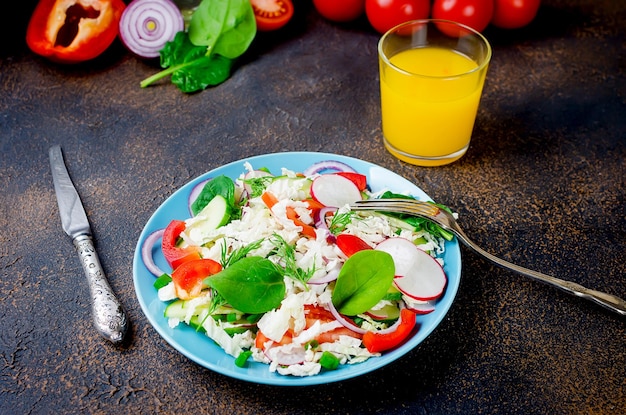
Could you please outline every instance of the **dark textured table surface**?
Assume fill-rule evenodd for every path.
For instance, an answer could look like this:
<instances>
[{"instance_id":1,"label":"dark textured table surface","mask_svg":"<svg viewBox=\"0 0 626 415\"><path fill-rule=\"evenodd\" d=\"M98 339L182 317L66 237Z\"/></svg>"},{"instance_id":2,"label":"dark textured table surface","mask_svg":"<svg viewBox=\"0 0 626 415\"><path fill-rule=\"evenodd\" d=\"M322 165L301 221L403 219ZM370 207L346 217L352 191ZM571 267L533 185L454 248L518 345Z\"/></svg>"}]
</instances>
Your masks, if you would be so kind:
<instances>
[{"instance_id":1,"label":"dark textured table surface","mask_svg":"<svg viewBox=\"0 0 626 415\"><path fill-rule=\"evenodd\" d=\"M322 151L356 157L384 166L414 182L435 199L456 209L468 234L488 250L514 262L621 296L626 296L626 54L626 2L609 0L545 0L535 21L527 28L509 32L487 29L494 53L470 150L459 162L440 168L421 168L401 163L382 149L376 47L378 37L364 22L339 26L320 19L305 1L294 23L279 34L259 36L227 83L190 96L165 83L142 90L137 84L158 67L132 56L117 43L104 57L83 66L57 66L28 52L22 41L2 44L0 62L0 414L25 413L404 414L595 414L626 413L626 319L591 303L496 267L463 248L463 276L456 300L442 323L421 345L396 362L367 375L334 384L297 388L264 386L228 378L194 364L163 341L143 315L133 288L132 259L140 232L153 211L180 186L210 169L248 156L281 151ZM48 147L60 143L92 224L102 264L132 323L128 344L117 348L96 334L90 319L87 285L72 244L61 229L48 160ZM14 7L17 18L2 17L3 35L19 39L14 24L23 27L30 13L26 3Z\"/></svg>"}]
</instances>

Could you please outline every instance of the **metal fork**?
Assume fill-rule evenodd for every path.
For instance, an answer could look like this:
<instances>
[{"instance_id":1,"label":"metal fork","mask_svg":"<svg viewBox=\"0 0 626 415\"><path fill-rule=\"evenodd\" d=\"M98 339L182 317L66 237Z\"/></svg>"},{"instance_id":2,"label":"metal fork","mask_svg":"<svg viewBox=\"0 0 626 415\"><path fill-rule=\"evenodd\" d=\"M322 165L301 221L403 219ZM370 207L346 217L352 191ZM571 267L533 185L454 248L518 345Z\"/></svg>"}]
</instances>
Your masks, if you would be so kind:
<instances>
[{"instance_id":1,"label":"metal fork","mask_svg":"<svg viewBox=\"0 0 626 415\"><path fill-rule=\"evenodd\" d=\"M424 218L438 224L444 229L453 233L463 244L494 263L505 268L554 286L570 294L592 301L621 315L626 317L626 301L616 296L588 288L573 282L564 280L516 265L497 257L485 251L467 237L451 214L431 203L408 199L369 199L356 202L349 207L354 211L372 211L401 213Z\"/></svg>"}]
</instances>

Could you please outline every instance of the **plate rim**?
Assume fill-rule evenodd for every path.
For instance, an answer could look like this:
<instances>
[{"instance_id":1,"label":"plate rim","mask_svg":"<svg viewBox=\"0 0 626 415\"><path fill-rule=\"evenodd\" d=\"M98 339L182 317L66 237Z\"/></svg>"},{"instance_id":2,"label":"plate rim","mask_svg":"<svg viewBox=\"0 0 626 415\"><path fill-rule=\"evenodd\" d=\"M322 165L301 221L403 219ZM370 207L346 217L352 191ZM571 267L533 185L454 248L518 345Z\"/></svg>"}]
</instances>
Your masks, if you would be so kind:
<instances>
[{"instance_id":1,"label":"plate rim","mask_svg":"<svg viewBox=\"0 0 626 415\"><path fill-rule=\"evenodd\" d=\"M252 165L261 160L290 158L291 160L303 158L320 160L303 162L303 169L313 162L329 160L341 161L347 164L354 163L369 168L368 172L363 172L358 168L353 166L358 172L369 175L371 169L377 169L380 173L389 174L395 179L406 182L413 189L394 189L398 191L406 190L417 193L429 200L433 200L421 188L402 176L384 167L368 161L344 155L324 152L294 151L283 151L249 156L223 164L189 180L173 192L157 207L143 227L138 239L133 256L133 286L143 314L162 339L178 352L200 366L229 377L253 383L280 386L301 386L322 384L346 380L372 372L399 359L418 347L439 325L450 309L456 297L460 283L462 264L460 246L456 238L451 242L446 242L446 253L453 256L455 275L450 275L446 272L447 279L446 292L439 302L434 319L424 330L420 327L416 334L400 347L385 353L380 357L371 358L364 362L345 366L341 370L328 371L312 376L300 377L280 375L269 371L269 365L255 362L247 363L261 365L269 374L260 378L254 377L244 368L238 368L234 363L234 358L219 350L231 362L227 367L209 361L193 352L189 345L181 344L162 324L168 325L164 316L156 317L150 308L150 303L144 295L139 278L147 276L154 278L146 268L141 255L141 248L145 239L156 230L153 226L167 205L173 203L186 191L191 191L195 185L215 175L224 174L219 172L238 166L240 173L244 173L244 163L248 162ZM187 331L192 328L183 326L172 330ZM213 341L205 335L203 341ZM157 292L152 288L154 298ZM444 267L449 266L448 259Z\"/></svg>"}]
</instances>

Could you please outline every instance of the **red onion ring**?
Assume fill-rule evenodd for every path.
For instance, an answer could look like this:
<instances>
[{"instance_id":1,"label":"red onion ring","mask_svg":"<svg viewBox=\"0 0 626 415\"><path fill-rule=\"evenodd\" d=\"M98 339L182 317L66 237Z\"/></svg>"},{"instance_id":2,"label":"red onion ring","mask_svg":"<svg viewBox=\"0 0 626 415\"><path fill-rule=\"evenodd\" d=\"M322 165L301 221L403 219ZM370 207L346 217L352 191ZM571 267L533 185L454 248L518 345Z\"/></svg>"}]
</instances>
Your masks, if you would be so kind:
<instances>
[{"instance_id":1,"label":"red onion ring","mask_svg":"<svg viewBox=\"0 0 626 415\"><path fill-rule=\"evenodd\" d=\"M350 166L342 162L335 160L328 160L315 163L310 166L302 172L306 176L310 176L321 172L325 170L333 170L339 172L349 172L356 173L356 170Z\"/></svg>"},{"instance_id":2,"label":"red onion ring","mask_svg":"<svg viewBox=\"0 0 626 415\"><path fill-rule=\"evenodd\" d=\"M338 321L344 326L349 329L357 333L362 334L366 333L367 331L357 326L351 322L339 312L331 302L329 304L329 309L331 313L335 318ZM375 333L380 334L387 334L395 331L401 323L401 318L398 318L394 323L394 324L384 329L374 331ZM400 310L404 309L405 305L403 301L399 301L399 306Z\"/></svg>"},{"instance_id":3,"label":"red onion ring","mask_svg":"<svg viewBox=\"0 0 626 415\"><path fill-rule=\"evenodd\" d=\"M325 219L327 214L329 213L333 213L337 211L337 208L333 207L323 207L325 208L321 208L317 214L316 222L315 224L316 228L328 230L328 226Z\"/></svg>"},{"instance_id":4,"label":"red onion ring","mask_svg":"<svg viewBox=\"0 0 626 415\"><path fill-rule=\"evenodd\" d=\"M314 279L310 279L308 282L309 284L316 285L328 283L333 281L337 279L339 273L339 269L334 269L330 271L325 275Z\"/></svg>"},{"instance_id":5,"label":"red onion ring","mask_svg":"<svg viewBox=\"0 0 626 415\"><path fill-rule=\"evenodd\" d=\"M264 352L265 356L271 361L276 361L279 365L284 366L288 366L296 364L300 364L304 362L306 355L306 351L303 347L299 347L294 350L294 353L287 353L283 351L282 346L269 346Z\"/></svg>"},{"instance_id":6,"label":"red onion ring","mask_svg":"<svg viewBox=\"0 0 626 415\"><path fill-rule=\"evenodd\" d=\"M133 0L126 8L121 16L119 28L120 39L130 51L141 57L148 58L158 57L165 43L172 40L177 32L184 31L184 20L182 14L176 5L170 0Z\"/></svg>"},{"instance_id":7,"label":"red onion ring","mask_svg":"<svg viewBox=\"0 0 626 415\"><path fill-rule=\"evenodd\" d=\"M210 179L207 179L200 182L193 187L189 195L188 200L188 209L191 216L193 216L192 208L191 207L193 203L197 198L202 191L205 185Z\"/></svg>"},{"instance_id":8,"label":"red onion ring","mask_svg":"<svg viewBox=\"0 0 626 415\"><path fill-rule=\"evenodd\" d=\"M335 319L345 327L355 332L355 333L362 334L366 333L366 330L362 329L351 322L345 317L340 313L338 311L332 303L332 301L328 304L329 310Z\"/></svg>"},{"instance_id":9,"label":"red onion ring","mask_svg":"<svg viewBox=\"0 0 626 415\"><path fill-rule=\"evenodd\" d=\"M153 275L158 277L165 273L155 264L152 253L152 249L159 239L161 239L164 233L165 229L160 229L150 234L145 240L141 248L141 254L143 262L146 267Z\"/></svg>"}]
</instances>

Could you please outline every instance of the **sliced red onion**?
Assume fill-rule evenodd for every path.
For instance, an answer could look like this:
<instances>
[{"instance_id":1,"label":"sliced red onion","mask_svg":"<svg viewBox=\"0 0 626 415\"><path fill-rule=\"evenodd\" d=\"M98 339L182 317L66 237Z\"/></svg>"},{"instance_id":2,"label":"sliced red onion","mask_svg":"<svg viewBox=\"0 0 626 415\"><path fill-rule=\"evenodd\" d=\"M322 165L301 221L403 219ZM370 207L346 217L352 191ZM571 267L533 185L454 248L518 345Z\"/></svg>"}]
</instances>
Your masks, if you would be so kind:
<instances>
[{"instance_id":1,"label":"sliced red onion","mask_svg":"<svg viewBox=\"0 0 626 415\"><path fill-rule=\"evenodd\" d=\"M155 264L152 253L152 249L159 239L161 239L164 233L165 229L160 229L150 234L145 240L141 248L141 254L143 262L146 267L151 273L157 277L158 277L165 273Z\"/></svg>"},{"instance_id":2,"label":"sliced red onion","mask_svg":"<svg viewBox=\"0 0 626 415\"><path fill-rule=\"evenodd\" d=\"M274 361L280 365L284 366L288 366L296 364L300 364L304 362L306 354L306 349L302 346L289 344L282 346L270 347L265 350L264 353L269 360Z\"/></svg>"},{"instance_id":3,"label":"sliced red onion","mask_svg":"<svg viewBox=\"0 0 626 415\"><path fill-rule=\"evenodd\" d=\"M339 269L335 268L328 272L326 275L312 279L311 279L307 282L310 284L316 285L328 283L333 281L336 280L339 274Z\"/></svg>"},{"instance_id":4,"label":"sliced red onion","mask_svg":"<svg viewBox=\"0 0 626 415\"><path fill-rule=\"evenodd\" d=\"M329 304L329 310L335 319L339 322L345 327L359 334L363 334L367 331L357 326L340 313L338 311L332 303L332 300Z\"/></svg>"},{"instance_id":5,"label":"sliced red onion","mask_svg":"<svg viewBox=\"0 0 626 415\"><path fill-rule=\"evenodd\" d=\"M173 40L177 32L184 31L184 19L178 7L171 0L133 0L126 8L121 16L119 28L120 39L130 51L141 57L148 58L158 57L166 42Z\"/></svg>"},{"instance_id":6,"label":"sliced red onion","mask_svg":"<svg viewBox=\"0 0 626 415\"><path fill-rule=\"evenodd\" d=\"M207 179L200 182L193 187L189 195L188 200L188 207L189 213L193 216L192 208L191 207L193 203L197 198L202 191L205 185L210 179Z\"/></svg>"},{"instance_id":7,"label":"sliced red onion","mask_svg":"<svg viewBox=\"0 0 626 415\"><path fill-rule=\"evenodd\" d=\"M325 208L321 208L317 214L315 226L320 229L324 229L328 230L328 227L325 218L328 213L332 213L336 212L337 208L333 207L323 207Z\"/></svg>"},{"instance_id":8,"label":"sliced red onion","mask_svg":"<svg viewBox=\"0 0 626 415\"><path fill-rule=\"evenodd\" d=\"M326 170L331 170L339 172L357 172L352 167L342 162L335 160L328 160L315 163L310 166L302 172L306 176L310 176L314 174L320 173Z\"/></svg>"}]
</instances>

